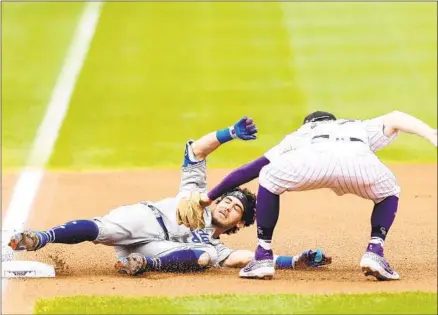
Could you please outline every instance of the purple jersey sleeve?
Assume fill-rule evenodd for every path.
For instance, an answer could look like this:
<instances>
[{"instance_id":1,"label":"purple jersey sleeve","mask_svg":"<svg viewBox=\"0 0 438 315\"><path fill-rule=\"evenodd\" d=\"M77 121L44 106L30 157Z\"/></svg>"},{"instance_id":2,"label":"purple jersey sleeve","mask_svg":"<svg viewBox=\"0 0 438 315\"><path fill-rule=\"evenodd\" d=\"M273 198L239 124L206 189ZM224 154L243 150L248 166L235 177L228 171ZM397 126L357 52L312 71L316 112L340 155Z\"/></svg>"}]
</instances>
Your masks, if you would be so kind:
<instances>
[{"instance_id":1,"label":"purple jersey sleeve","mask_svg":"<svg viewBox=\"0 0 438 315\"><path fill-rule=\"evenodd\" d=\"M207 194L211 201L216 199L225 193L258 177L261 169L266 165L269 164L269 160L264 156L261 157L238 168L228 175L216 186Z\"/></svg>"}]
</instances>

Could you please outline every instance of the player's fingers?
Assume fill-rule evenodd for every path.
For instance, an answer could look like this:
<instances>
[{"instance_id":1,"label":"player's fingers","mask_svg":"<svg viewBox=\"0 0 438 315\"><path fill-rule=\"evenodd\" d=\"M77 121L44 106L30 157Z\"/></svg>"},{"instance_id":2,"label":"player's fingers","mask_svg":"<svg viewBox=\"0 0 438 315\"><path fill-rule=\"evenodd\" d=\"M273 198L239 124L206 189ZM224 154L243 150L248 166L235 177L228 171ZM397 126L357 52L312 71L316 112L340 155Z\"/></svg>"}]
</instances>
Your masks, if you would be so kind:
<instances>
[{"instance_id":1,"label":"player's fingers","mask_svg":"<svg viewBox=\"0 0 438 315\"><path fill-rule=\"evenodd\" d=\"M322 266L323 265L328 265L332 263L332 257L330 256L323 255L323 257L322 261L318 263L318 264Z\"/></svg>"},{"instance_id":2,"label":"player's fingers","mask_svg":"<svg viewBox=\"0 0 438 315\"><path fill-rule=\"evenodd\" d=\"M247 140L255 140L257 137L254 135L249 135L247 138Z\"/></svg>"},{"instance_id":3,"label":"player's fingers","mask_svg":"<svg viewBox=\"0 0 438 315\"><path fill-rule=\"evenodd\" d=\"M253 123L253 118L247 118L246 121L246 125L249 125Z\"/></svg>"},{"instance_id":4,"label":"player's fingers","mask_svg":"<svg viewBox=\"0 0 438 315\"><path fill-rule=\"evenodd\" d=\"M256 125L254 124L249 124L251 125L246 125L246 128L247 130L256 128Z\"/></svg>"},{"instance_id":5,"label":"player's fingers","mask_svg":"<svg viewBox=\"0 0 438 315\"><path fill-rule=\"evenodd\" d=\"M241 118L237 123L238 125L242 124L247 120L247 116L245 116Z\"/></svg>"},{"instance_id":6,"label":"player's fingers","mask_svg":"<svg viewBox=\"0 0 438 315\"><path fill-rule=\"evenodd\" d=\"M316 256L320 255L321 256L320 261L318 264L320 265L324 265L331 264L332 260L332 257L325 254L323 250L319 249L317 249L316 252L317 255Z\"/></svg>"},{"instance_id":7,"label":"player's fingers","mask_svg":"<svg viewBox=\"0 0 438 315\"><path fill-rule=\"evenodd\" d=\"M258 129L256 128L251 128L253 129L249 129L248 131L250 134L254 134L258 132Z\"/></svg>"}]
</instances>

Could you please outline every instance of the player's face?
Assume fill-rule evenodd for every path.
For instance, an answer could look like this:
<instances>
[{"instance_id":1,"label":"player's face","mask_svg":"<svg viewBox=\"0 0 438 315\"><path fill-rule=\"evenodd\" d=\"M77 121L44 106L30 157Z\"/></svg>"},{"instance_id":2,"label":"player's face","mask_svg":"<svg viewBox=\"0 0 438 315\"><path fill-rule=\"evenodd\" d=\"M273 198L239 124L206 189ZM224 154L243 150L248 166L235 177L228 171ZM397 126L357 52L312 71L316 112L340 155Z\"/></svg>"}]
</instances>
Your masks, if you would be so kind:
<instances>
[{"instance_id":1,"label":"player's face","mask_svg":"<svg viewBox=\"0 0 438 315\"><path fill-rule=\"evenodd\" d=\"M228 229L235 227L242 219L244 210L243 205L240 200L232 196L227 196L219 202L213 212L212 222L215 226Z\"/></svg>"}]
</instances>

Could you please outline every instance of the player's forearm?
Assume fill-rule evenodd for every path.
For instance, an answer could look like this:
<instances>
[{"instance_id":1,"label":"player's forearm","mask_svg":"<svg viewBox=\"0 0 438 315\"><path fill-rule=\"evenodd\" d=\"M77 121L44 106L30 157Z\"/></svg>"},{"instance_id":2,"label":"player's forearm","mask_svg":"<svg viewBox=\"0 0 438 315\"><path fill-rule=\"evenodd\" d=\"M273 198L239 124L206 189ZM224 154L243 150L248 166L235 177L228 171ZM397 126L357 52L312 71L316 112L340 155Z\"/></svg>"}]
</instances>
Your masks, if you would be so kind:
<instances>
[{"instance_id":1,"label":"player's forearm","mask_svg":"<svg viewBox=\"0 0 438 315\"><path fill-rule=\"evenodd\" d=\"M198 140L192 143L192 149L198 161L203 159L219 147L220 145L237 138L244 140L244 141L257 139L255 135L258 131L253 119L245 116L232 126L226 128L215 131L204 136Z\"/></svg>"},{"instance_id":2,"label":"player's forearm","mask_svg":"<svg viewBox=\"0 0 438 315\"><path fill-rule=\"evenodd\" d=\"M229 141L235 138L234 129L233 127L229 127L223 129L212 132L204 136L192 143L192 148L196 158L199 160L206 158L209 154L216 150L220 145Z\"/></svg>"},{"instance_id":3,"label":"player's forearm","mask_svg":"<svg viewBox=\"0 0 438 315\"><path fill-rule=\"evenodd\" d=\"M295 269L295 258L291 256L279 256L275 255L274 258L274 262L276 270L277 269Z\"/></svg>"},{"instance_id":4,"label":"player's forearm","mask_svg":"<svg viewBox=\"0 0 438 315\"><path fill-rule=\"evenodd\" d=\"M229 191L258 177L261 169L266 165L269 164L269 160L264 156L261 157L238 168L228 175L216 186L208 193L208 197L210 200L214 200L221 196L228 191Z\"/></svg>"},{"instance_id":5,"label":"player's forearm","mask_svg":"<svg viewBox=\"0 0 438 315\"><path fill-rule=\"evenodd\" d=\"M239 268L243 267L249 263L252 259L254 257L254 253L253 251L245 250L235 250L227 257L223 263L222 267L233 268Z\"/></svg>"},{"instance_id":6,"label":"player's forearm","mask_svg":"<svg viewBox=\"0 0 438 315\"><path fill-rule=\"evenodd\" d=\"M212 132L206 135L205 135L191 144L192 149L194 154L195 154L196 159L201 160L205 159L208 155L217 149L221 144L217 139L216 134L216 132Z\"/></svg>"},{"instance_id":7,"label":"player's forearm","mask_svg":"<svg viewBox=\"0 0 438 315\"><path fill-rule=\"evenodd\" d=\"M384 132L386 136L390 136L394 133L399 130L406 133L415 134L422 137L426 138L436 130L434 129L422 121L408 114L398 111L394 111L384 116L384 122L385 128Z\"/></svg>"}]
</instances>

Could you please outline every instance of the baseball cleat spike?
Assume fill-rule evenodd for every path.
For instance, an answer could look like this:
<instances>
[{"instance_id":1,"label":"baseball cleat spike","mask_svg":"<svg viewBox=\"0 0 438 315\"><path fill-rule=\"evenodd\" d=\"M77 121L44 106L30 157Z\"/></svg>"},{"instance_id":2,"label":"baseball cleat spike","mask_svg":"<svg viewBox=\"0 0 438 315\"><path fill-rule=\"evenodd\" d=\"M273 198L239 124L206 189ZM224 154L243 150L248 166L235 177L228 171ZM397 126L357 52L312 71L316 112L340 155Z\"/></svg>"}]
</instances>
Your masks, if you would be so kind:
<instances>
[{"instance_id":1,"label":"baseball cleat spike","mask_svg":"<svg viewBox=\"0 0 438 315\"><path fill-rule=\"evenodd\" d=\"M360 266L365 276L371 276L375 277L378 281L393 280L400 280L400 275L396 271L392 269L384 257L378 254L371 252L367 251L363 256L360 263Z\"/></svg>"},{"instance_id":2,"label":"baseball cleat spike","mask_svg":"<svg viewBox=\"0 0 438 315\"><path fill-rule=\"evenodd\" d=\"M40 235L36 232L27 230L27 231L20 232L13 235L10 239L8 246L10 246L13 250L18 251L24 250L29 251L34 251L39 249L45 245L45 244L42 240Z\"/></svg>"},{"instance_id":3,"label":"baseball cleat spike","mask_svg":"<svg viewBox=\"0 0 438 315\"><path fill-rule=\"evenodd\" d=\"M19 241L18 241L15 239L11 239L8 244L8 246L12 248L13 250L17 250L17 246L18 248Z\"/></svg>"}]
</instances>

